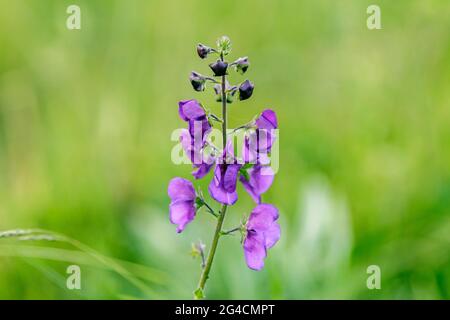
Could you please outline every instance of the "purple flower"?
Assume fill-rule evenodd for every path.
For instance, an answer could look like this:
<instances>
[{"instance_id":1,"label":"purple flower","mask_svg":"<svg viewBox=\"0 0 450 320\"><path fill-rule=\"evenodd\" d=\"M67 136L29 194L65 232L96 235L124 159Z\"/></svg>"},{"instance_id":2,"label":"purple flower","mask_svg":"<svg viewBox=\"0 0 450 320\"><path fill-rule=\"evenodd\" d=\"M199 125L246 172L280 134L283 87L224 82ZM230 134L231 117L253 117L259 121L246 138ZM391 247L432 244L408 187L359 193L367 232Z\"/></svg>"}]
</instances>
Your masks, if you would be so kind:
<instances>
[{"instance_id":1,"label":"purple flower","mask_svg":"<svg viewBox=\"0 0 450 320\"><path fill-rule=\"evenodd\" d=\"M278 217L278 209L274 206L270 204L259 204L252 211L246 225L247 234L243 245L246 262L249 268L255 270L261 270L264 266L264 260L267 255L267 250L276 244L280 237L280 227L277 221Z\"/></svg>"},{"instance_id":2,"label":"purple flower","mask_svg":"<svg viewBox=\"0 0 450 320\"><path fill-rule=\"evenodd\" d=\"M168 190L168 194L171 199L171 202L169 207L170 211L170 220L172 224L177 224L177 233L182 232L188 223L189 223L194 219L196 212L195 204L196 196L195 190L192 183L188 180L178 177L172 179L169 183Z\"/></svg>"},{"instance_id":3,"label":"purple flower","mask_svg":"<svg viewBox=\"0 0 450 320\"><path fill-rule=\"evenodd\" d=\"M274 172L270 166L264 166L260 164L257 164L247 170L247 176L241 175L239 178L245 189L256 203L259 204L261 203L261 195L267 191L270 187L273 181L274 177Z\"/></svg>"},{"instance_id":4,"label":"purple flower","mask_svg":"<svg viewBox=\"0 0 450 320\"><path fill-rule=\"evenodd\" d=\"M244 163L261 164L269 164L270 160L268 154L267 148L262 147L263 144L268 145L263 141L268 141L262 138L261 141L258 141L258 137L261 137L256 130L251 132L246 135L244 139L244 143L242 147L242 155Z\"/></svg>"},{"instance_id":5,"label":"purple flower","mask_svg":"<svg viewBox=\"0 0 450 320\"><path fill-rule=\"evenodd\" d=\"M255 121L258 128L259 129L264 129L268 130L277 129L278 127L277 117L275 111L274 111L270 109L265 109L261 114Z\"/></svg>"},{"instance_id":6,"label":"purple flower","mask_svg":"<svg viewBox=\"0 0 450 320\"><path fill-rule=\"evenodd\" d=\"M222 156L217 158L217 164L214 173L214 177L209 185L208 190L212 198L223 204L232 205L237 201L238 196L236 190L237 179L241 165L237 163L232 151L232 144L229 142L224 150Z\"/></svg>"},{"instance_id":7,"label":"purple flower","mask_svg":"<svg viewBox=\"0 0 450 320\"><path fill-rule=\"evenodd\" d=\"M193 99L191 100L183 100L179 102L179 112L180 118L188 123L189 132L194 141L195 142L200 141L204 142L206 135L212 128L210 124L204 109L198 102L197 100Z\"/></svg>"},{"instance_id":8,"label":"purple flower","mask_svg":"<svg viewBox=\"0 0 450 320\"><path fill-rule=\"evenodd\" d=\"M199 141L192 138L188 130L182 129L180 136L180 141L183 148L186 154L189 158L191 160L192 164L195 169L192 173L195 179L199 179L205 176L211 169L214 165L216 159L210 154L205 155L204 150L205 140Z\"/></svg>"},{"instance_id":9,"label":"purple flower","mask_svg":"<svg viewBox=\"0 0 450 320\"><path fill-rule=\"evenodd\" d=\"M255 163L268 164L269 162L267 155L271 150L273 144L276 138L274 130L278 128L278 125L276 113L270 109L265 109L255 121L256 129L248 132L245 138L242 152L244 161L248 163Z\"/></svg>"},{"instance_id":10,"label":"purple flower","mask_svg":"<svg viewBox=\"0 0 450 320\"><path fill-rule=\"evenodd\" d=\"M213 157L204 155L204 148L206 141L207 135L212 128L208 120L207 116L203 107L199 104L197 100L191 99L193 100L184 100L179 102L179 114L181 119L188 122L188 130L183 130L181 133L180 138L183 148L194 166L197 170L192 173L196 179L200 179L208 173L212 167L215 159Z\"/></svg>"},{"instance_id":11,"label":"purple flower","mask_svg":"<svg viewBox=\"0 0 450 320\"><path fill-rule=\"evenodd\" d=\"M258 136L258 150L270 152L272 145L275 140L274 130L278 128L278 124L276 114L273 110L269 109L265 109L261 114L255 121L257 128L256 132Z\"/></svg>"},{"instance_id":12,"label":"purple flower","mask_svg":"<svg viewBox=\"0 0 450 320\"><path fill-rule=\"evenodd\" d=\"M214 165L214 163L215 159L211 156L209 156L203 163L195 167L198 168L192 172L193 175L195 179L200 179L207 175Z\"/></svg>"},{"instance_id":13,"label":"purple flower","mask_svg":"<svg viewBox=\"0 0 450 320\"><path fill-rule=\"evenodd\" d=\"M188 122L188 126L189 132L192 137L197 140L200 140L204 142L206 138L208 133L210 132L212 127L211 126L208 119L205 117L204 119L200 120L192 120Z\"/></svg>"},{"instance_id":14,"label":"purple flower","mask_svg":"<svg viewBox=\"0 0 450 320\"><path fill-rule=\"evenodd\" d=\"M182 120L187 121L197 120L201 120L205 118L206 116L205 110L203 108L198 102L197 100L193 99L189 100L183 100L179 102L179 114Z\"/></svg>"}]
</instances>

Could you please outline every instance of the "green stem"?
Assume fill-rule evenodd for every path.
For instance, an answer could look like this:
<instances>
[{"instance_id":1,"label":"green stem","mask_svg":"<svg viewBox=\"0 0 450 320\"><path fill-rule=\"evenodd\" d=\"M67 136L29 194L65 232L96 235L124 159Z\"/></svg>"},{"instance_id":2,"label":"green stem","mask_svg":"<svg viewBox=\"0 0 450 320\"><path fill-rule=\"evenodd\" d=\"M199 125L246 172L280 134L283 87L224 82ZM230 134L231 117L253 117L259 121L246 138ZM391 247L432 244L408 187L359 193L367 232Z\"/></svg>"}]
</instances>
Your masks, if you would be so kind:
<instances>
[{"instance_id":1,"label":"green stem","mask_svg":"<svg viewBox=\"0 0 450 320\"><path fill-rule=\"evenodd\" d=\"M227 205L223 204L221 209L219 213L218 219L215 231L210 250L207 259L206 264L203 270L199 281L198 288L195 293L195 298L203 298L204 296L203 292L207 281L209 277L209 275L212 265L217 247L222 231L222 227L227 209ZM223 147L225 151L227 141L227 112L226 89L226 78L225 74L222 78L221 86L222 96L222 131ZM219 57L223 62L224 58L222 53Z\"/></svg>"},{"instance_id":2,"label":"green stem","mask_svg":"<svg viewBox=\"0 0 450 320\"><path fill-rule=\"evenodd\" d=\"M241 228L242 227L237 227L230 230L224 231L221 232L221 235L228 235L240 230Z\"/></svg>"},{"instance_id":3,"label":"green stem","mask_svg":"<svg viewBox=\"0 0 450 320\"><path fill-rule=\"evenodd\" d=\"M211 213L214 217L218 218L218 214L215 213L214 209L212 209L203 199L203 203L207 209L208 212Z\"/></svg>"},{"instance_id":4,"label":"green stem","mask_svg":"<svg viewBox=\"0 0 450 320\"><path fill-rule=\"evenodd\" d=\"M221 231L227 207L226 205L223 205L220 213L216 227L216 228L211 246L206 263L206 264L201 275L198 287L198 291L199 290L203 293L206 283L209 277L209 273L211 269L213 261L221 233Z\"/></svg>"}]
</instances>

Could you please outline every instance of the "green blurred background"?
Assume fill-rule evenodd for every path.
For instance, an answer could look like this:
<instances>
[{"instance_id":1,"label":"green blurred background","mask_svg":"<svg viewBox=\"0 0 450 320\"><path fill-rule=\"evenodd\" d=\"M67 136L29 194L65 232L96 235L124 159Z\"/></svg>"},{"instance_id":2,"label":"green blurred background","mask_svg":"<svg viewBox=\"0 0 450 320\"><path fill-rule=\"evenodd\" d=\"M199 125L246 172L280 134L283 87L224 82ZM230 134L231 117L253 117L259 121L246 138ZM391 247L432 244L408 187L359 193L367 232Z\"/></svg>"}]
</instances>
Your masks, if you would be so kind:
<instances>
[{"instance_id":1,"label":"green blurred background","mask_svg":"<svg viewBox=\"0 0 450 320\"><path fill-rule=\"evenodd\" d=\"M271 107L278 112L280 127L280 170L264 200L280 208L282 240L270 251L264 271L255 273L246 267L238 237L222 238L207 287L207 298L288 299L449 299L450 293L450 3L446 0L361 0L201 1L93 0L0 0L0 230L23 228L44 228L68 235L114 261L105 260L81 246L53 242L0 239L0 298L41 299L191 298L200 274L199 262L189 255L191 243L200 239L209 246L214 228L214 219L203 213L179 236L168 220L167 182L174 176L190 178L190 165L175 166L170 160L172 130L184 126L177 114L177 101L195 97L220 113L212 94L193 92L187 79L190 70L208 73L207 64L196 56L195 46L198 42L213 45L217 37L227 34L234 43L230 59L248 55L252 64L246 76L257 85L252 99L231 105L229 119L231 127L243 124L264 108ZM254 205L241 188L239 202L229 210L225 225L232 228ZM82 290L66 290L66 267L78 263L82 271ZM81 30L66 30L67 8L71 3L81 6ZM368 265L379 265L382 273L382 290L368 290L366 284ZM381 7L382 30L368 30L366 8L374 3ZM209 180L197 184L205 187Z\"/></svg>"}]
</instances>

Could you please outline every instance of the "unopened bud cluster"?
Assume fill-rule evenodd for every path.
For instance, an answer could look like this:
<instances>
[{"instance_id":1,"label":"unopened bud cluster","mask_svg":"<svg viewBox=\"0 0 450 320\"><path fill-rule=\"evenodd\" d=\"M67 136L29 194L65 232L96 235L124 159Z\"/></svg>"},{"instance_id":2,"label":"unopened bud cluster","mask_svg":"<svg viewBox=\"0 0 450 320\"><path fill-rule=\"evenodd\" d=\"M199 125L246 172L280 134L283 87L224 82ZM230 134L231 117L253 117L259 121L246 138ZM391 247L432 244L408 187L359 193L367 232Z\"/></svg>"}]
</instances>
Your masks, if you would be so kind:
<instances>
[{"instance_id":1,"label":"unopened bud cluster","mask_svg":"<svg viewBox=\"0 0 450 320\"><path fill-rule=\"evenodd\" d=\"M201 59L205 59L212 55L216 56L215 61L211 62L209 66L212 72L211 76L206 76L194 71L191 72L189 79L195 91L204 91L208 82L215 84L213 87L217 97L217 102L222 100L222 91L221 86L215 77L222 77L228 74L230 68L242 75L246 73L250 65L248 57L241 57L230 63L224 58L231 53L231 42L229 38L224 36L217 40L217 48L213 48L202 44L197 44L197 51L198 55ZM247 100L253 95L254 85L250 80L246 80L238 85L231 85L226 81L226 97L227 103L232 103L236 95L241 100Z\"/></svg>"}]
</instances>

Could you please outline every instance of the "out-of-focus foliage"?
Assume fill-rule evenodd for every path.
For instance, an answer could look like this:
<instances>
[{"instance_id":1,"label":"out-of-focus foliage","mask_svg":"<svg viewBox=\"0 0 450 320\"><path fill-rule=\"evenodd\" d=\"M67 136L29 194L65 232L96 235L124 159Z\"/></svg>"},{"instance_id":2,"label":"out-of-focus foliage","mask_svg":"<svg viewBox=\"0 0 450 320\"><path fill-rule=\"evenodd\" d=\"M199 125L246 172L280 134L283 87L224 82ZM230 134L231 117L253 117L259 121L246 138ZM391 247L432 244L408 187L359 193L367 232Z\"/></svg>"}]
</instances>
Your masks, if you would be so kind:
<instances>
[{"instance_id":1,"label":"out-of-focus foliage","mask_svg":"<svg viewBox=\"0 0 450 320\"><path fill-rule=\"evenodd\" d=\"M46 228L72 237L105 256L113 258L131 274L146 281L147 292L90 255L65 244L0 240L0 298L191 298L200 272L200 262L189 257L190 243L200 239L209 246L215 222L204 212L179 236L168 220L167 182L174 176L189 177L190 166L175 166L170 159L172 130L184 125L177 115L177 100L196 97L220 114L214 96L193 92L187 79L191 70L207 73L210 69L196 55L195 46L198 42L213 45L217 37L226 34L233 40L233 57L248 55L252 64L246 75L256 84L252 99L231 105L229 119L231 127L241 125L267 106L277 110L280 126L280 169L264 201L276 204L281 212L282 240L270 251L265 270L258 273L246 268L238 237L222 238L207 288L208 298L277 298L300 299L325 298L450 298L450 3L446 0L376 0L381 9L382 31L366 29L366 8L374 1L292 0L209 1L85 0L69 1L51 0L0 0L0 230L19 228ZM249 197L240 189L241 200L229 210L225 226L234 227L244 213L249 213L253 205ZM65 288L67 265L74 263L82 265L82 291L71 291ZM82 30L66 30L66 6L76 3L81 7ZM373 264L381 266L382 290L368 290L366 268ZM232 74L232 82L241 78Z\"/></svg>"}]
</instances>

